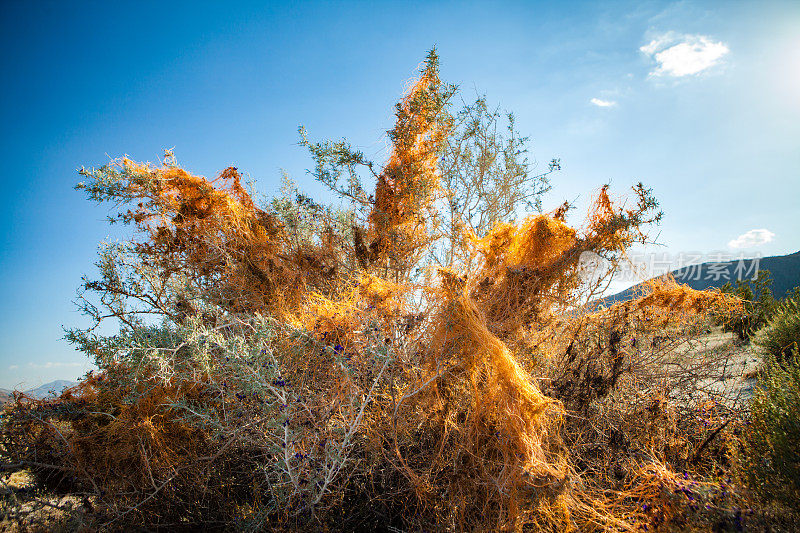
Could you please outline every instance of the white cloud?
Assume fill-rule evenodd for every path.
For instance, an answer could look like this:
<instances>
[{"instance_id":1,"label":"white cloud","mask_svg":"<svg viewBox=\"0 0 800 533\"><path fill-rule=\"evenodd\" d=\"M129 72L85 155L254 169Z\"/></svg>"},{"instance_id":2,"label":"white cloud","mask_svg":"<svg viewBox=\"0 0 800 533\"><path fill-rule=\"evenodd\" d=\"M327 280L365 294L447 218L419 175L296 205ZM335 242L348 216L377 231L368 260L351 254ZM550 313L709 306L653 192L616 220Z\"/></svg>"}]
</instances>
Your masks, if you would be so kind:
<instances>
[{"instance_id":1,"label":"white cloud","mask_svg":"<svg viewBox=\"0 0 800 533\"><path fill-rule=\"evenodd\" d=\"M771 242L775 236L774 233L766 229L752 229L741 235L728 243L728 246L732 248L750 248Z\"/></svg>"},{"instance_id":2,"label":"white cloud","mask_svg":"<svg viewBox=\"0 0 800 533\"><path fill-rule=\"evenodd\" d=\"M601 107L611 107L616 105L615 101L604 100L597 98L593 98L589 101L596 106Z\"/></svg>"},{"instance_id":3,"label":"white cloud","mask_svg":"<svg viewBox=\"0 0 800 533\"><path fill-rule=\"evenodd\" d=\"M34 368L48 368L71 367L77 367L82 366L82 363L74 362L68 362L70 363L62 362L54 362L51 361L40 364L30 362L27 366Z\"/></svg>"},{"instance_id":4,"label":"white cloud","mask_svg":"<svg viewBox=\"0 0 800 533\"><path fill-rule=\"evenodd\" d=\"M640 51L649 56L653 55L661 49L674 42L680 38L680 36L674 32L668 32L658 37L645 46L640 47Z\"/></svg>"},{"instance_id":5,"label":"white cloud","mask_svg":"<svg viewBox=\"0 0 800 533\"><path fill-rule=\"evenodd\" d=\"M714 66L729 52L729 48L724 42L710 40L707 36L678 34L674 32L668 32L652 40L648 45L640 47L641 51L655 60L658 65L649 75L654 76L666 76L679 77L697 74Z\"/></svg>"},{"instance_id":6,"label":"white cloud","mask_svg":"<svg viewBox=\"0 0 800 533\"><path fill-rule=\"evenodd\" d=\"M9 370L14 370L19 368L18 365L11 365L7 368L9 368Z\"/></svg>"}]
</instances>

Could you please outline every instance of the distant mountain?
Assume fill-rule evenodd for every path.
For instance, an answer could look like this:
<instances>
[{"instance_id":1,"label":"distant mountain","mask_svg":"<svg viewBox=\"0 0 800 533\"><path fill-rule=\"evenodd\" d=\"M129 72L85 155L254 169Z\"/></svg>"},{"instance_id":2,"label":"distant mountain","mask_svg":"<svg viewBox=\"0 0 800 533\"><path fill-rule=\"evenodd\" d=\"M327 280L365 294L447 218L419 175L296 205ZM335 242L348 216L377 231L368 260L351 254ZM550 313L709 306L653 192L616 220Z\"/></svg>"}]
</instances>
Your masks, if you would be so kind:
<instances>
[{"instance_id":1,"label":"distant mountain","mask_svg":"<svg viewBox=\"0 0 800 533\"><path fill-rule=\"evenodd\" d=\"M58 380L44 384L38 387L23 392L30 398L42 399L46 398L49 396L57 396L65 389L77 385L78 382L66 380ZM13 392L5 389L0 389L0 407L12 401L13 397Z\"/></svg>"},{"instance_id":2,"label":"distant mountain","mask_svg":"<svg viewBox=\"0 0 800 533\"><path fill-rule=\"evenodd\" d=\"M47 397L47 396L60 394L64 389L77 385L77 382L65 380L58 380L42 385L36 388L25 391L25 394L33 398L42 399Z\"/></svg>"},{"instance_id":3,"label":"distant mountain","mask_svg":"<svg viewBox=\"0 0 800 533\"><path fill-rule=\"evenodd\" d=\"M792 289L800 285L800 251L791 254L782 256L775 256L753 259L738 260L717 263L709 262L682 268L671 272L672 276L680 283L686 284L697 290L720 288L729 281L734 284L740 272L742 279L750 279L754 277L756 270L769 270L773 282L770 287L773 294L776 298L782 298ZM604 298L603 302L608 304L631 299L637 292L641 283L614 295Z\"/></svg>"}]
</instances>

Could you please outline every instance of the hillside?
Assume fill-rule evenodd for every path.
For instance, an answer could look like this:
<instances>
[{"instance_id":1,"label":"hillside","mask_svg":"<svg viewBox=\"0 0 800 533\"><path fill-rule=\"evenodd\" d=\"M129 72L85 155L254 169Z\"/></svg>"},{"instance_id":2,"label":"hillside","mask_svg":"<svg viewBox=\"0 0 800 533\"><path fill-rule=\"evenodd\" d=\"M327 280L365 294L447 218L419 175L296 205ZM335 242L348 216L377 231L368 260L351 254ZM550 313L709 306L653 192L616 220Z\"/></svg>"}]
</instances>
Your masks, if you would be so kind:
<instances>
[{"instance_id":1,"label":"hillside","mask_svg":"<svg viewBox=\"0 0 800 533\"><path fill-rule=\"evenodd\" d=\"M757 260L753 259L745 259L740 266L739 260L722 263L709 262L672 271L671 274L677 281L697 290L720 288L729 281L736 280L736 272L745 272L747 280L752 278L757 265L758 270L768 270L773 280L771 287L773 294L776 298L783 298L792 289L800 285L800 251L788 255L764 257ZM607 303L629 300L636 295L641 284L637 284L621 292L603 299ZM723 273L728 273L727 278Z\"/></svg>"},{"instance_id":2,"label":"hillside","mask_svg":"<svg viewBox=\"0 0 800 533\"><path fill-rule=\"evenodd\" d=\"M73 386L77 384L77 382L66 380L56 380L34 388L24 391L27 396L38 399L43 399L49 396L59 394L65 389ZM4 389L0 389L0 406L4 405L12 400L12 392Z\"/></svg>"},{"instance_id":3,"label":"hillside","mask_svg":"<svg viewBox=\"0 0 800 533\"><path fill-rule=\"evenodd\" d=\"M35 398L41 399L53 394L60 394L65 389L73 386L77 384L77 382L66 380L55 380L55 381L47 383L35 388L25 391L25 395Z\"/></svg>"}]
</instances>

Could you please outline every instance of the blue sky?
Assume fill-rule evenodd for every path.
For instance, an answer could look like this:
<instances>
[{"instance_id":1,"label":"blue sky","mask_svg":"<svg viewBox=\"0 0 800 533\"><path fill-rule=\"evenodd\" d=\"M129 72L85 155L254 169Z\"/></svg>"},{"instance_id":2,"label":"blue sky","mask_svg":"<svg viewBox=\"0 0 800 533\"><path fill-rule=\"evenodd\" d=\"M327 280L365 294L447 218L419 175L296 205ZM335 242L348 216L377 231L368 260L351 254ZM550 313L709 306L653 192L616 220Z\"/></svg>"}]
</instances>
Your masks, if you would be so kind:
<instances>
[{"instance_id":1,"label":"blue sky","mask_svg":"<svg viewBox=\"0 0 800 533\"><path fill-rule=\"evenodd\" d=\"M209 176L232 164L250 175L265 196L276 192L282 168L312 194L323 193L305 174L311 160L297 144L297 125L304 124L314 139L346 137L378 161L386 155L385 131L392 126L392 108L431 45L436 45L441 57L443 78L460 85L468 97L478 91L517 115L519 129L532 138L533 152L543 170L550 158L561 157L563 168L544 204L549 210L568 198L583 207L593 191L607 181L618 194L639 180L652 187L665 212L656 252L675 255L685 252L778 255L800 250L800 97L800 2L420 2L212 3L25 2L5 2L0 7L2 53L2 169L0 272L0 388L31 387L57 378L74 379L90 368L85 357L61 340L63 326L86 325L72 304L82 274L92 274L98 241L125 237L104 222L109 209L88 203L74 187L79 166L98 166L125 153L137 160L156 160L165 148L174 148L181 165Z\"/></svg>"}]
</instances>

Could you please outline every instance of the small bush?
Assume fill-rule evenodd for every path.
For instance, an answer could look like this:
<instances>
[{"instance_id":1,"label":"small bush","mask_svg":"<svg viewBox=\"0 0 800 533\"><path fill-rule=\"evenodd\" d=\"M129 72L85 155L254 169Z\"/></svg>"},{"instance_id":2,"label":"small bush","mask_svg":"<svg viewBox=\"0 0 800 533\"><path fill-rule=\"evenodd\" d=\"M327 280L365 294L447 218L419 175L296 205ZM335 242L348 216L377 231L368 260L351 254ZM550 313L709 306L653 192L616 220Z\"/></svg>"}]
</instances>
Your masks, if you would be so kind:
<instances>
[{"instance_id":1,"label":"small bush","mask_svg":"<svg viewBox=\"0 0 800 533\"><path fill-rule=\"evenodd\" d=\"M768 358L765 371L752 403L751 419L743 435L740 457L743 477L752 490L765 501L772 501L795 507L800 498L800 368L798 351L794 350L785 361L781 362L773 357Z\"/></svg>"},{"instance_id":2,"label":"small bush","mask_svg":"<svg viewBox=\"0 0 800 533\"><path fill-rule=\"evenodd\" d=\"M800 345L800 300L796 298L788 298L779 305L775 314L766 327L759 331L756 337L756 343L763 348L771 355L780 360L786 359L793 350L797 350Z\"/></svg>"},{"instance_id":3,"label":"small bush","mask_svg":"<svg viewBox=\"0 0 800 533\"><path fill-rule=\"evenodd\" d=\"M731 319L723 320L724 329L735 333L742 342L749 342L754 334L767 323L775 311L776 301L770 289L773 281L769 270L761 270L756 278L752 280L737 280L735 288L729 281L721 288L721 292L734 295L742 300L744 305L744 312Z\"/></svg>"}]
</instances>

